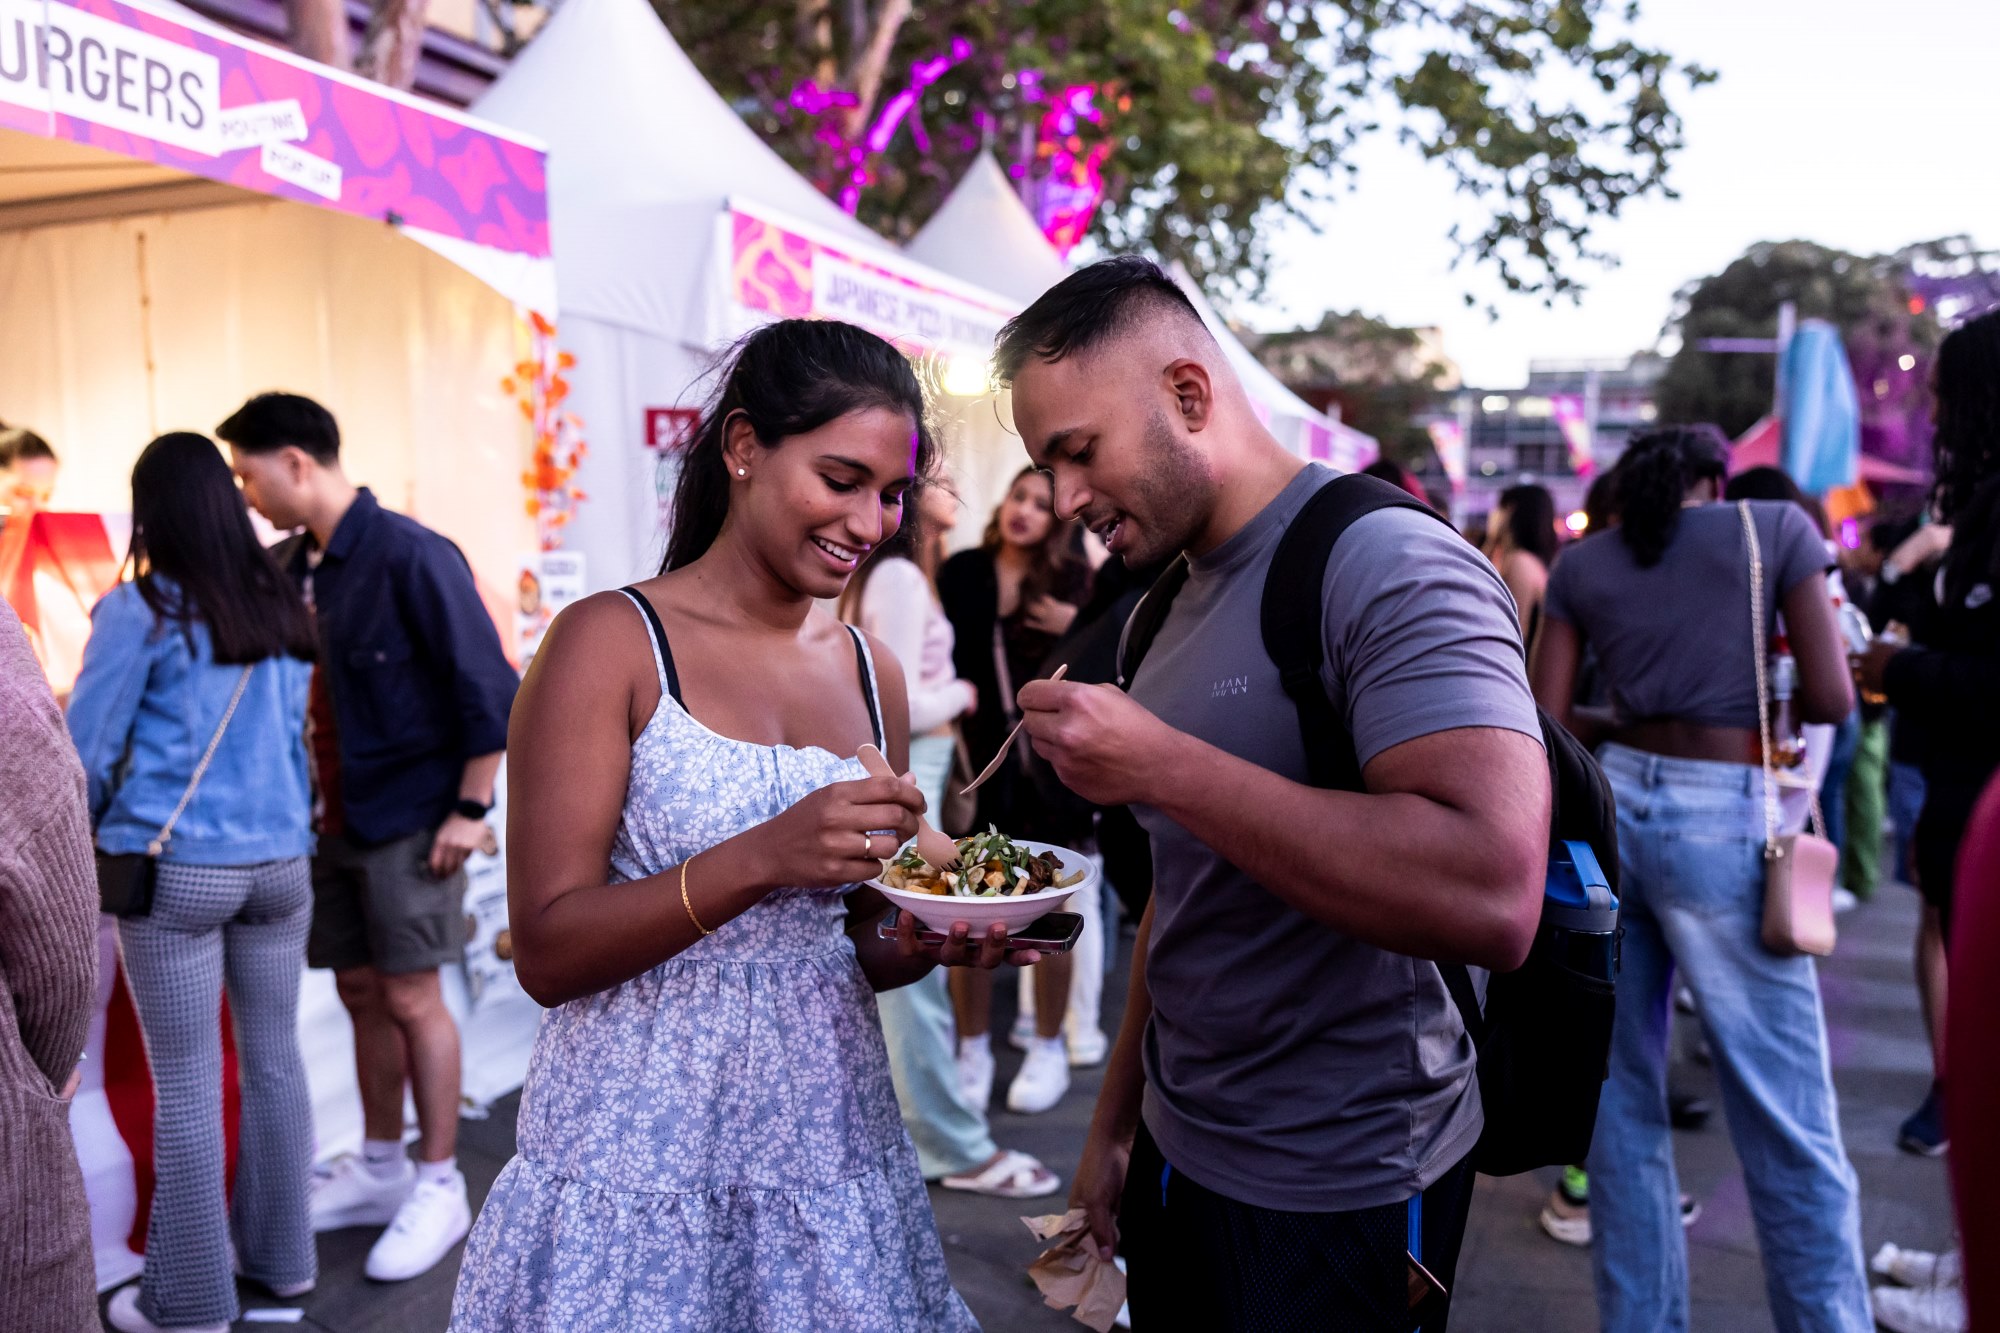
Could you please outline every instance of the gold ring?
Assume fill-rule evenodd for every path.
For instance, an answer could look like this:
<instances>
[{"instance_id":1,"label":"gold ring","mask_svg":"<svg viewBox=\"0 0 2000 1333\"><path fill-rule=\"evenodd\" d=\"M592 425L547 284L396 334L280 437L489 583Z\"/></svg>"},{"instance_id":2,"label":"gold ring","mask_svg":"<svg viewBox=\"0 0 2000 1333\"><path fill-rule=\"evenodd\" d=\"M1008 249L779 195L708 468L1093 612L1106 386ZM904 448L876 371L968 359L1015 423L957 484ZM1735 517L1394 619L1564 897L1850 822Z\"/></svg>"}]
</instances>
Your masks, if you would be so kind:
<instances>
[{"instance_id":1,"label":"gold ring","mask_svg":"<svg viewBox=\"0 0 2000 1333\"><path fill-rule=\"evenodd\" d=\"M872 858L872 833L864 834L864 857Z\"/></svg>"}]
</instances>

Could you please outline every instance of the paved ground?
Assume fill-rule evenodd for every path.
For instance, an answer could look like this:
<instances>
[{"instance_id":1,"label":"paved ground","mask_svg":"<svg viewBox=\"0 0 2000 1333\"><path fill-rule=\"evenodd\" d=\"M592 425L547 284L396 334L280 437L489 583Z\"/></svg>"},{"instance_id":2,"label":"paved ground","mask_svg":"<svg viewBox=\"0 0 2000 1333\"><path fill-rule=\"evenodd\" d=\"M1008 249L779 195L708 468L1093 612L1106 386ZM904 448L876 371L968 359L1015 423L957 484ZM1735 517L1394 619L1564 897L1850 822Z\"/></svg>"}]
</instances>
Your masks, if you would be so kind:
<instances>
[{"instance_id":1,"label":"paved ground","mask_svg":"<svg viewBox=\"0 0 2000 1333\"><path fill-rule=\"evenodd\" d=\"M1908 963L1916 913L1914 894L1894 887L1844 919L1839 954L1822 970L1844 1129L1863 1187L1865 1244L1870 1254L1885 1238L1934 1249L1949 1239L1948 1203L1942 1166L1895 1150L1895 1127L1924 1092L1930 1069ZM1587 1254L1546 1240L1534 1219L1553 1172L1501 1181L1482 1179L1460 1274L1454 1333L1568 1333L1596 1329ZM1690 1233L1695 1327L1707 1333L1747 1333L1771 1329L1743 1181L1719 1117L1706 1131L1678 1137L1683 1186L1703 1202L1704 1214ZM1024 1212L1058 1210L1059 1200L1021 1205L932 1191L954 1281L986 1328L999 1331L1076 1329L1067 1316L1046 1309L1022 1272L1036 1246L1017 1219ZM370 1234L353 1230L321 1237L321 1288L304 1302L305 1321L292 1327L341 1333L433 1333L447 1324L458 1256L422 1279L390 1288L360 1276ZM1098 1079L1086 1071L1061 1107L1040 1118L996 1112L994 1131L1001 1144L1033 1152L1067 1175L1075 1164ZM478 1202L512 1151L515 1098L496 1104L490 1118L462 1125L461 1159ZM1680 1077L1689 1086L1713 1095L1713 1078L1705 1068L1691 1064ZM998 1025L1008 1021L1012 987L999 987ZM1003 1091L1019 1059L1004 1053L997 1087ZM1108 989L1107 1000L1122 995L1122 976ZM279 1305L246 1294L246 1305Z\"/></svg>"}]
</instances>

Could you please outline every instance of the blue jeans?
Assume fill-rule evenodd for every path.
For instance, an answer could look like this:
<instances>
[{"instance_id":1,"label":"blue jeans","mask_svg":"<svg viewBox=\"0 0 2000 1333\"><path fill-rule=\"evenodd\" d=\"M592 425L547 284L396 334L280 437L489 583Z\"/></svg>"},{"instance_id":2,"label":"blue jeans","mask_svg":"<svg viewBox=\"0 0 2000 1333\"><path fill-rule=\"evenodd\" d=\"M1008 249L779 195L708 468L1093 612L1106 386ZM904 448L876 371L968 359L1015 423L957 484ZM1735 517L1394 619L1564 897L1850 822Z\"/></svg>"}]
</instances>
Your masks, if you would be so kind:
<instances>
[{"instance_id":1,"label":"blue jeans","mask_svg":"<svg viewBox=\"0 0 2000 1333\"><path fill-rule=\"evenodd\" d=\"M1599 756L1617 801L1624 939L1611 1058L1589 1161L1595 1283L1604 1333L1676 1333L1689 1327L1687 1264L1666 1096L1668 1021L1676 968L1695 994L1712 1049L1731 1137L1746 1177L1774 1322L1782 1333L1825 1330L1866 1333L1873 1328L1860 1241L1857 1181L1841 1140L1815 968L1810 958L1773 956L1760 940L1762 885L1761 774L1747 766L1664 758L1609 744Z\"/></svg>"},{"instance_id":2,"label":"blue jeans","mask_svg":"<svg viewBox=\"0 0 2000 1333\"><path fill-rule=\"evenodd\" d=\"M1820 797L1820 803L1827 838L1838 849L1846 846L1846 790L1860 744L1862 725L1858 707L1835 728L1833 747L1823 779Z\"/></svg>"},{"instance_id":3,"label":"blue jeans","mask_svg":"<svg viewBox=\"0 0 2000 1333\"><path fill-rule=\"evenodd\" d=\"M931 1180L962 1173L990 1159L996 1151L983 1109L974 1110L961 1099L957 1084L954 1017L948 988L947 969L939 967L912 985L879 993L876 998L890 1060L892 1078L904 1124L916 1148L922 1175ZM914 737L910 746L911 773L933 811L940 809L955 746L949 737Z\"/></svg>"},{"instance_id":4,"label":"blue jeans","mask_svg":"<svg viewBox=\"0 0 2000 1333\"><path fill-rule=\"evenodd\" d=\"M1889 769L1887 802L1890 821L1893 829L1893 857L1892 877L1897 883L1914 884L1913 852L1915 829L1924 804L1927 785L1921 770L1915 765L1891 760Z\"/></svg>"}]
</instances>

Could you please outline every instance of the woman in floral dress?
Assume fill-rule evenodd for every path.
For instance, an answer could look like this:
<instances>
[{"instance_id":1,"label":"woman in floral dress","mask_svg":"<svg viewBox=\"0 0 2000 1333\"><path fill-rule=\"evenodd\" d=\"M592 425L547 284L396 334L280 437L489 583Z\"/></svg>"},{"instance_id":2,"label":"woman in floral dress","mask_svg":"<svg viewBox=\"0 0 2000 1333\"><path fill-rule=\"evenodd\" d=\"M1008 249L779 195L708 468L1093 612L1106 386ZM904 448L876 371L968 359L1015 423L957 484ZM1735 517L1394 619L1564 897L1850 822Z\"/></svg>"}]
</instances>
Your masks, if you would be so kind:
<instances>
[{"instance_id":1,"label":"woman in floral dress","mask_svg":"<svg viewBox=\"0 0 2000 1333\"><path fill-rule=\"evenodd\" d=\"M519 979L549 1010L539 1031L519 1119L519 1153L498 1178L469 1239L454 1307L453 1330L675 1330L926 1333L977 1328L950 1282L913 1149L900 1121L872 995L916 980L938 962L981 966L1036 961L1033 951L1009 953L1004 932L927 949L910 930L882 940L883 899L858 885L913 831L922 799L908 779L870 778L852 755L872 741L903 771L908 743L904 677L894 658L814 604L837 596L865 553L894 532L909 494L934 460L921 392L907 361L884 341L843 323L787 321L760 329L741 344L683 464L664 573L634 587L586 599L558 616L521 689L510 738L510 905Z\"/></svg>"}]
</instances>

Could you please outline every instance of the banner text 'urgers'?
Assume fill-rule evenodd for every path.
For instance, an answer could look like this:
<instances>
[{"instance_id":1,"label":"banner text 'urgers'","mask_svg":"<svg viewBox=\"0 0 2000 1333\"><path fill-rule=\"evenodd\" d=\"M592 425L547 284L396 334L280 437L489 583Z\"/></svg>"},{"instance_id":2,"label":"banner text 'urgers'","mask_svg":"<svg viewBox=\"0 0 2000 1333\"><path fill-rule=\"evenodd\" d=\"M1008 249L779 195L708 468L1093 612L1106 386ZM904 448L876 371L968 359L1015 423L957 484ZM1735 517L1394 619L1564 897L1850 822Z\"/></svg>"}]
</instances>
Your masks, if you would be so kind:
<instances>
[{"instance_id":1,"label":"banner text 'urgers'","mask_svg":"<svg viewBox=\"0 0 2000 1333\"><path fill-rule=\"evenodd\" d=\"M209 156L219 153L219 63L214 56L59 3L38 3L34 0L0 0L0 101L74 117Z\"/></svg>"}]
</instances>

